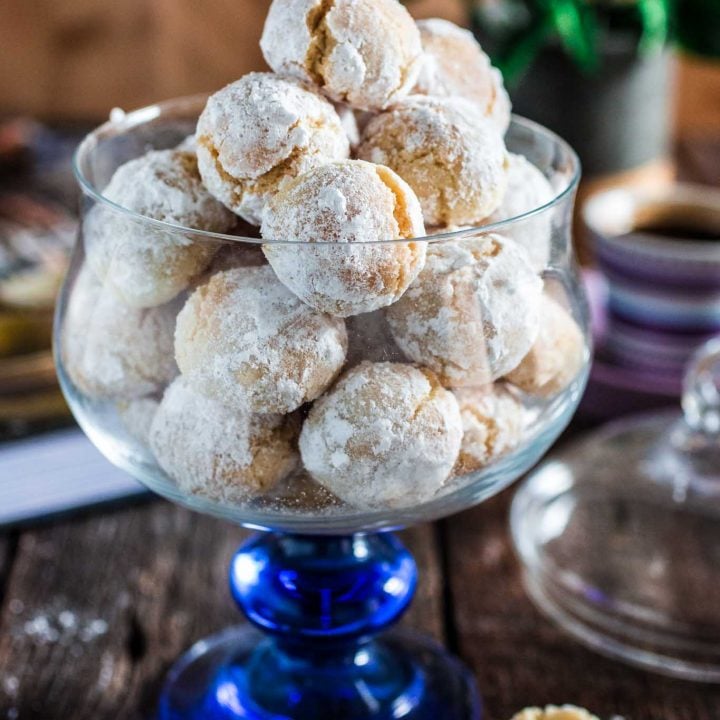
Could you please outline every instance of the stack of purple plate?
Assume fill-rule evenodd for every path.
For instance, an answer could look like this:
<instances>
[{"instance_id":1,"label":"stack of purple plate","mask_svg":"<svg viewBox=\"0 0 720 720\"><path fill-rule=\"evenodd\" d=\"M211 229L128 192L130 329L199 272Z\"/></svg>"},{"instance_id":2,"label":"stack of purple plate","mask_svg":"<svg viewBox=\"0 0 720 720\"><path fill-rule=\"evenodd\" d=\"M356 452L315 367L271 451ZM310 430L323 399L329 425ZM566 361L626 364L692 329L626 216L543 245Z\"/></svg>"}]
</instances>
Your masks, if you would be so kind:
<instances>
[{"instance_id":1,"label":"stack of purple plate","mask_svg":"<svg viewBox=\"0 0 720 720\"><path fill-rule=\"evenodd\" d=\"M720 334L720 192L702 186L674 185L662 191L615 190L598 194L586 203L582 213L594 246L598 271L586 274L594 319L597 352L589 389L583 405L586 415L602 419L634 411L676 403L681 393L684 368L695 349L708 339Z\"/></svg>"}]
</instances>

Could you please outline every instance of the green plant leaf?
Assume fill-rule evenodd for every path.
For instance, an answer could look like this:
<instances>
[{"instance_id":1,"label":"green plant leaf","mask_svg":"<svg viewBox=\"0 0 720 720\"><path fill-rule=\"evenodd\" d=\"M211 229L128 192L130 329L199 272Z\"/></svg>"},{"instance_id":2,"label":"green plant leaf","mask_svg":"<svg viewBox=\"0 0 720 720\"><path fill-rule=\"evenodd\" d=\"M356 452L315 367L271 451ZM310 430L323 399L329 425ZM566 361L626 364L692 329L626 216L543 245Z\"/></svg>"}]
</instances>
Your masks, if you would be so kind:
<instances>
[{"instance_id":1,"label":"green plant leaf","mask_svg":"<svg viewBox=\"0 0 720 720\"><path fill-rule=\"evenodd\" d=\"M717 33L720 42L720 0L495 0L501 7L492 5L492 11L483 4L484 0L467 0L475 9L472 15L475 27L480 28L495 40L493 58L504 72L510 85L533 62L544 46L556 40L581 71L589 74L599 70L602 55L601 49L605 33L613 33L618 26L638 34L638 52L645 54L659 51L667 42L673 20L682 18L693 2L696 10L703 4L715 4L719 12L715 13ZM707 34L713 23L708 22L706 9L703 29Z\"/></svg>"},{"instance_id":2,"label":"green plant leaf","mask_svg":"<svg viewBox=\"0 0 720 720\"><path fill-rule=\"evenodd\" d=\"M562 45L583 71L589 72L597 69L598 65L597 40L597 29L594 20L594 11L577 0L543 0Z\"/></svg>"},{"instance_id":3,"label":"green plant leaf","mask_svg":"<svg viewBox=\"0 0 720 720\"><path fill-rule=\"evenodd\" d=\"M637 8L641 18L643 28L639 44L639 51L644 54L659 52L664 46L668 38L670 22L670 13L669 0L637 0Z\"/></svg>"}]
</instances>

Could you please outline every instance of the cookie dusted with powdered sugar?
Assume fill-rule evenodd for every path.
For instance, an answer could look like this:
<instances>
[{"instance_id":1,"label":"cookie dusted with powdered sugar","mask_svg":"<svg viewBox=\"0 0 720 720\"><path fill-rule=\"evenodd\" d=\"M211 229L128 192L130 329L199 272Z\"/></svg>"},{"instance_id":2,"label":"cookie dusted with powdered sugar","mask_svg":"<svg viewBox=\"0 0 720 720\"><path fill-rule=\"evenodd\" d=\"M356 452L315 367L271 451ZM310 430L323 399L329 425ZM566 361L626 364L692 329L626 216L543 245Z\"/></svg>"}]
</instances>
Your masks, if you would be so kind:
<instances>
[{"instance_id":1,"label":"cookie dusted with powdered sugar","mask_svg":"<svg viewBox=\"0 0 720 720\"><path fill-rule=\"evenodd\" d=\"M168 229L98 203L90 212L85 223L84 242L88 265L126 304L140 308L160 305L174 298L209 264L218 246L205 240L199 241L189 232ZM102 193L107 199L124 208L147 218L201 231L225 232L234 224L234 217L202 185L194 152L175 150L152 151L119 167Z\"/></svg>"},{"instance_id":2,"label":"cookie dusted with powdered sugar","mask_svg":"<svg viewBox=\"0 0 720 720\"><path fill-rule=\"evenodd\" d=\"M309 172L292 182L268 204L262 228L265 255L280 280L302 300L318 310L342 317L373 311L398 300L423 267L426 249L425 242L377 242L423 236L424 228L420 206L410 187L390 169L362 161L350 160L328 164Z\"/></svg>"},{"instance_id":3,"label":"cookie dusted with powdered sugar","mask_svg":"<svg viewBox=\"0 0 720 720\"><path fill-rule=\"evenodd\" d=\"M525 250L513 241L498 235L491 234L466 240L434 243L428 249L425 267L401 299L385 311L394 339L406 356L436 372L447 387L463 387L484 385L501 377L516 367L532 347L540 328L539 305L543 284L531 267Z\"/></svg>"},{"instance_id":4,"label":"cookie dusted with powdered sugar","mask_svg":"<svg viewBox=\"0 0 720 720\"><path fill-rule=\"evenodd\" d=\"M266 202L288 181L317 166L333 160L348 158L349 142L340 120L332 105L308 86L288 77L256 72L247 75L217 92L210 97L198 121L196 132L198 165L203 181L212 195L248 222L259 226Z\"/></svg>"},{"instance_id":5,"label":"cookie dusted with powdered sugar","mask_svg":"<svg viewBox=\"0 0 720 720\"><path fill-rule=\"evenodd\" d=\"M265 413L288 413L319 396L337 376L345 360L347 349L347 334L343 320L317 311L302 302L279 281L269 265L258 267L240 267L217 273L193 292L178 317L175 338L175 353L181 372L202 392L231 405L248 407L250 411Z\"/></svg>"},{"instance_id":6,"label":"cookie dusted with powdered sugar","mask_svg":"<svg viewBox=\"0 0 720 720\"><path fill-rule=\"evenodd\" d=\"M316 402L304 424L300 438L300 449L304 465L313 478L342 500L358 508L396 508L409 507L432 498L446 481L458 456L462 434L460 412L455 397L441 386L433 372L407 364L364 362L344 374L331 391Z\"/></svg>"},{"instance_id":7,"label":"cookie dusted with powdered sugar","mask_svg":"<svg viewBox=\"0 0 720 720\"><path fill-rule=\"evenodd\" d=\"M127 306L94 276L86 265L78 276L70 294L62 336L62 351L64 366L71 379L82 392L94 398L124 400L142 397L159 391L176 376L178 372L173 353L173 335L179 303L175 302L148 309L138 309Z\"/></svg>"},{"instance_id":8,"label":"cookie dusted with powdered sugar","mask_svg":"<svg viewBox=\"0 0 720 720\"><path fill-rule=\"evenodd\" d=\"M540 320L539 334L531 349L518 366L506 375L506 379L527 393L543 397L549 397L558 393L567 388L576 377L584 363L586 349L583 334L579 326L568 311L554 299L545 293L540 300L539 312Z\"/></svg>"},{"instance_id":9,"label":"cookie dusted with powdered sugar","mask_svg":"<svg viewBox=\"0 0 720 720\"><path fill-rule=\"evenodd\" d=\"M521 442L525 426L525 411L521 402L499 382L484 388L471 388L454 390L454 394L459 404L463 428L463 437L459 456L453 473L458 476L479 470L513 449Z\"/></svg>"},{"instance_id":10,"label":"cookie dusted with powdered sugar","mask_svg":"<svg viewBox=\"0 0 720 720\"><path fill-rule=\"evenodd\" d=\"M597 716L593 715L586 710L572 705L555 706L549 705L543 709L539 708L527 708L513 716L512 720L600 720Z\"/></svg>"},{"instance_id":11,"label":"cookie dusted with powdered sugar","mask_svg":"<svg viewBox=\"0 0 720 720\"><path fill-rule=\"evenodd\" d=\"M523 156L510 153L508 157L507 188L502 201L498 207L487 219L487 224L517 217L532 210L543 207L553 199L554 193L549 182L542 172ZM516 222L500 231L513 239L525 248L528 253L532 266L540 274L548 265L551 255L552 210L546 210L525 220Z\"/></svg>"},{"instance_id":12,"label":"cookie dusted with powdered sugar","mask_svg":"<svg viewBox=\"0 0 720 720\"><path fill-rule=\"evenodd\" d=\"M387 165L405 180L415 192L421 204L425 223L434 226L471 225L477 223L495 210L502 200L507 184L507 154L502 137L492 122L481 116L476 105L460 98L436 98L412 96L377 116L366 125L357 157L376 163Z\"/></svg>"},{"instance_id":13,"label":"cookie dusted with powdered sugar","mask_svg":"<svg viewBox=\"0 0 720 720\"><path fill-rule=\"evenodd\" d=\"M411 93L440 97L460 97L476 103L484 116L492 120L503 135L510 124L511 101L504 87L501 73L492 66L489 58L470 31L443 19L433 18L418 21L417 25L420 32L423 49L423 59L418 79Z\"/></svg>"},{"instance_id":14,"label":"cookie dusted with powdered sugar","mask_svg":"<svg viewBox=\"0 0 720 720\"><path fill-rule=\"evenodd\" d=\"M419 31L407 10L395 0L274 0L267 16L260 44L264 57L271 68L279 73L285 73L315 84L332 99L365 110L379 110L407 95L417 76L422 50Z\"/></svg>"},{"instance_id":15,"label":"cookie dusted with powdered sugar","mask_svg":"<svg viewBox=\"0 0 720 720\"><path fill-rule=\"evenodd\" d=\"M238 503L270 491L295 469L299 459L295 448L299 426L295 417L269 414L255 414L240 406L229 406L202 394L182 375L168 387L153 419L150 429L150 446L159 464L183 493L200 496L220 502Z\"/></svg>"}]
</instances>

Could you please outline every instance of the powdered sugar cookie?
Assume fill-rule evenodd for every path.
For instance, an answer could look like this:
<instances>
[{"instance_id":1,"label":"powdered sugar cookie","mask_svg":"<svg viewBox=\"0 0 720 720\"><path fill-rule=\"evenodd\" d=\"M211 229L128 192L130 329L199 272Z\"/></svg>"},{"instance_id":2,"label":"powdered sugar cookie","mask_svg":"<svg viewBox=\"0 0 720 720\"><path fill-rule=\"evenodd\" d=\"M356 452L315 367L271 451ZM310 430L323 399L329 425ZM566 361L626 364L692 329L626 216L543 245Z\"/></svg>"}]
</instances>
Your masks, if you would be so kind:
<instances>
[{"instance_id":1,"label":"powdered sugar cookie","mask_svg":"<svg viewBox=\"0 0 720 720\"><path fill-rule=\"evenodd\" d=\"M281 281L306 303L319 310L342 317L372 311L395 302L405 291L423 266L426 248L423 242L376 242L400 238L411 238L424 235L420 206L413 192L401 178L387 168L360 161L349 160L329 164L315 169L292 182L268 204L262 228L263 239L271 241L264 246L265 255Z\"/></svg>"},{"instance_id":2,"label":"powdered sugar cookie","mask_svg":"<svg viewBox=\"0 0 720 720\"><path fill-rule=\"evenodd\" d=\"M571 705L564 705L560 707L554 706L546 706L545 709L537 708L528 708L513 716L512 720L599 720L596 716L581 708Z\"/></svg>"},{"instance_id":3,"label":"powdered sugar cookie","mask_svg":"<svg viewBox=\"0 0 720 720\"><path fill-rule=\"evenodd\" d=\"M335 0L329 3L322 0L274 0L269 10L260 44L267 63L276 72L285 73L316 84L333 100L346 103L356 108L371 110L384 108L407 94L416 80L422 51L419 32L407 10L396 0Z\"/></svg>"},{"instance_id":4,"label":"powdered sugar cookie","mask_svg":"<svg viewBox=\"0 0 720 720\"><path fill-rule=\"evenodd\" d=\"M96 279L86 265L80 272L70 295L64 322L62 353L66 371L81 391L94 398L105 399L133 399L160 391L177 373L173 350L173 332L179 303L174 302L153 308L139 309L128 307Z\"/></svg>"},{"instance_id":5,"label":"powdered sugar cookie","mask_svg":"<svg viewBox=\"0 0 720 720\"><path fill-rule=\"evenodd\" d=\"M215 274L191 295L178 317L175 338L175 353L180 369L200 391L231 405L248 407L251 412L287 413L316 398L331 384L343 365L347 349L347 337L344 321L319 312L304 304L277 280L271 268L266 265L261 267L240 267Z\"/></svg>"},{"instance_id":6,"label":"powdered sugar cookie","mask_svg":"<svg viewBox=\"0 0 720 720\"><path fill-rule=\"evenodd\" d=\"M501 384L497 383L483 388L458 389L454 392L460 408L463 427L463 437L459 456L453 473L458 476L479 470L511 450L521 442L525 425L525 413L521 402Z\"/></svg>"},{"instance_id":7,"label":"powdered sugar cookie","mask_svg":"<svg viewBox=\"0 0 720 720\"><path fill-rule=\"evenodd\" d=\"M172 230L129 216L99 203L90 211L85 224L84 242L88 265L126 304L140 308L160 305L172 299L188 286L193 279L207 267L217 248L217 244L193 238L192 233ZM119 167L103 191L103 196L114 203L148 218L203 231L224 232L232 226L235 218L202 186L195 156L191 151L162 150L150 152Z\"/></svg>"},{"instance_id":8,"label":"powdered sugar cookie","mask_svg":"<svg viewBox=\"0 0 720 720\"><path fill-rule=\"evenodd\" d=\"M539 327L539 334L531 349L516 368L506 375L506 379L527 393L544 397L555 395L567 387L577 375L584 363L585 344L582 332L578 325L566 309L545 293L540 300Z\"/></svg>"},{"instance_id":9,"label":"powdered sugar cookie","mask_svg":"<svg viewBox=\"0 0 720 720\"><path fill-rule=\"evenodd\" d=\"M424 269L400 300L385 311L396 342L407 357L430 368L439 375L444 385L451 387L481 386L496 380L514 369L528 352L537 338L540 325L538 308L543 284L531 268L525 250L513 241L498 235L490 234L465 240L430 244Z\"/></svg>"},{"instance_id":10,"label":"powdered sugar cookie","mask_svg":"<svg viewBox=\"0 0 720 720\"><path fill-rule=\"evenodd\" d=\"M358 154L360 158L388 166L396 172L412 187L420 202L425 223L438 226L475 224L494 211L501 202L507 183L507 155L502 137L493 124L479 114L477 106L460 98L434 98L413 96L375 117L365 128Z\"/></svg>"},{"instance_id":11,"label":"powdered sugar cookie","mask_svg":"<svg viewBox=\"0 0 720 720\"><path fill-rule=\"evenodd\" d=\"M212 195L248 222L259 226L265 204L287 181L323 163L349 157L349 143L339 118L332 105L309 87L293 79L272 74L255 72L247 75L210 96L198 122L196 133L198 165L203 181Z\"/></svg>"},{"instance_id":12,"label":"powdered sugar cookie","mask_svg":"<svg viewBox=\"0 0 720 720\"><path fill-rule=\"evenodd\" d=\"M551 201L554 195L552 187L541 171L521 155L509 154L507 189L500 205L488 218L486 222L496 222L516 217L530 211L541 207ZM517 222L502 229L502 233L512 238L527 250L532 265L539 274L548 266L551 252L551 237L552 211L546 211L525 220Z\"/></svg>"},{"instance_id":13,"label":"powdered sugar cookie","mask_svg":"<svg viewBox=\"0 0 720 720\"><path fill-rule=\"evenodd\" d=\"M300 439L300 450L305 467L315 479L338 497L359 508L404 507L428 500L443 486L458 456L462 434L460 414L454 395L442 388L433 372L406 364L365 362L347 372L329 392L315 403L303 426Z\"/></svg>"},{"instance_id":14,"label":"powdered sugar cookie","mask_svg":"<svg viewBox=\"0 0 720 720\"><path fill-rule=\"evenodd\" d=\"M153 420L150 431L150 445L159 464L184 493L201 496L220 502L237 503L271 490L297 466L298 458L295 448L298 426L294 417L268 414L254 414L241 406L229 406L200 393L187 378L180 376L168 387Z\"/></svg>"},{"instance_id":15,"label":"powdered sugar cookie","mask_svg":"<svg viewBox=\"0 0 720 720\"><path fill-rule=\"evenodd\" d=\"M412 93L441 97L457 96L476 103L484 115L492 120L503 135L510 123L511 103L499 71L492 66L489 58L470 31L444 19L432 18L417 21L423 48L423 60L420 73Z\"/></svg>"}]
</instances>

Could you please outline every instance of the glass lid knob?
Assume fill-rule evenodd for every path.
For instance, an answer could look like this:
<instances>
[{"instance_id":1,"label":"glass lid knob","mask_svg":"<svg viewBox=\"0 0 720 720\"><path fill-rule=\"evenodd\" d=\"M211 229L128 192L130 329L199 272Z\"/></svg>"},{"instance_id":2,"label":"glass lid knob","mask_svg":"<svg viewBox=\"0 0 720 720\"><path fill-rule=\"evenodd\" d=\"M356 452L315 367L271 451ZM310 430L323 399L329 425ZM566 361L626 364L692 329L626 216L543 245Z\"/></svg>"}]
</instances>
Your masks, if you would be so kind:
<instances>
[{"instance_id":1,"label":"glass lid knob","mask_svg":"<svg viewBox=\"0 0 720 720\"><path fill-rule=\"evenodd\" d=\"M653 461L647 469L657 476L663 476L673 484L676 501L685 502L693 495L701 497L720 493L720 339L714 339L704 344L692 357L685 376L682 402L683 416L669 428L669 434L660 438L655 453L650 456Z\"/></svg>"},{"instance_id":2,"label":"glass lid knob","mask_svg":"<svg viewBox=\"0 0 720 720\"><path fill-rule=\"evenodd\" d=\"M697 432L710 436L720 436L720 337L706 342L694 355L690 362L684 381L684 388L682 402L685 420L688 426Z\"/></svg>"}]
</instances>

